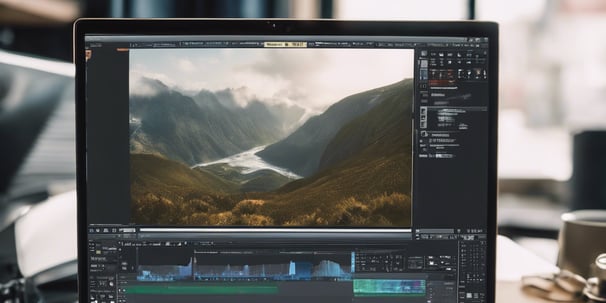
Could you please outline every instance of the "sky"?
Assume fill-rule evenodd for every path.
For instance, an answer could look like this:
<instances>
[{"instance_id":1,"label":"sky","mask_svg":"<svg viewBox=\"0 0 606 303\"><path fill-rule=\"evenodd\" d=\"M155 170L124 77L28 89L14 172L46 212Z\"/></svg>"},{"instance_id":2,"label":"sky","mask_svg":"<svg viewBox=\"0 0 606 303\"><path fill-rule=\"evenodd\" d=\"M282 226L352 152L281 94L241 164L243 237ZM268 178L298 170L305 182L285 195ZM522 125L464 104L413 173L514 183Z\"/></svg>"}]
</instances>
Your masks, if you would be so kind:
<instances>
[{"instance_id":1,"label":"sky","mask_svg":"<svg viewBox=\"0 0 606 303\"><path fill-rule=\"evenodd\" d=\"M393 83L413 76L413 51L400 49L234 49L130 49L130 94L147 95L154 94L153 88L144 85L138 79L146 77L162 81L166 85L181 92L192 95L203 89L214 91L232 88L236 95L237 101L242 105L253 99L271 103L295 104L313 111L322 111L332 104L349 95Z\"/></svg>"}]
</instances>

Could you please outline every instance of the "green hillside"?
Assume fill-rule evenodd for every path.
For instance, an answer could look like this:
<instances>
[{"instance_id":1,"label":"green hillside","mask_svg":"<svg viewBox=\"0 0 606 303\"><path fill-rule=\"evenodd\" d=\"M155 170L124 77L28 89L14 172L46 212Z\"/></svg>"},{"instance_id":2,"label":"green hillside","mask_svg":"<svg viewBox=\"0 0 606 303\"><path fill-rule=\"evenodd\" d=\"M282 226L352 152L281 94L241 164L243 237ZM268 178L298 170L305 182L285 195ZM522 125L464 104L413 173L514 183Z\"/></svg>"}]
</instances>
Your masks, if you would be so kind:
<instances>
[{"instance_id":1,"label":"green hillside","mask_svg":"<svg viewBox=\"0 0 606 303\"><path fill-rule=\"evenodd\" d=\"M361 226L410 226L410 209L412 145L411 116L412 81L400 82L400 89L388 91L385 101L362 116L345 125L328 145L321 162L324 169L312 177L292 182L281 188L272 200L276 202L271 217L278 222L295 225L342 225L351 224Z\"/></svg>"},{"instance_id":2,"label":"green hillside","mask_svg":"<svg viewBox=\"0 0 606 303\"><path fill-rule=\"evenodd\" d=\"M410 179L408 175L410 157L403 155L395 155L387 158L371 160L361 157L345 165L333 168L309 180L302 180L300 184L291 183L281 189L291 191L278 193L266 203L270 207L268 215L279 225L294 225L315 226L319 225L336 226L388 226L409 227L411 222Z\"/></svg>"},{"instance_id":3,"label":"green hillside","mask_svg":"<svg viewBox=\"0 0 606 303\"><path fill-rule=\"evenodd\" d=\"M311 118L295 131L286 138L267 147L262 151L256 154L266 161L275 165L286 168L302 176L310 176L317 172L319 167L319 163L326 147L342 127L353 119L364 114L381 102L384 99L380 96L388 86L363 92L349 96L339 101L332 105L322 114Z\"/></svg>"},{"instance_id":4,"label":"green hillside","mask_svg":"<svg viewBox=\"0 0 606 303\"><path fill-rule=\"evenodd\" d=\"M410 152L410 145L412 138L411 122L412 114L413 80L409 79L383 88L377 102L381 103L364 115L354 119L342 127L326 147L319 162L319 171L323 170L344 160L358 153L363 149L372 145L381 146L382 150L378 150L376 155L387 155L399 152ZM408 150L401 150L405 143Z\"/></svg>"},{"instance_id":5,"label":"green hillside","mask_svg":"<svg viewBox=\"0 0 606 303\"><path fill-rule=\"evenodd\" d=\"M191 211L202 212L215 212L223 208L230 209L233 205L223 198L226 193L238 192L238 185L209 173L193 170L183 164L153 155L143 154L131 154L131 163L130 168L132 221L141 224L182 224L183 220Z\"/></svg>"},{"instance_id":6,"label":"green hillside","mask_svg":"<svg viewBox=\"0 0 606 303\"><path fill-rule=\"evenodd\" d=\"M208 167L192 169L178 162L150 154L131 154L131 221L140 224L189 225L273 225L273 220L258 213L258 208L265 202L253 200L247 200L245 193L251 191L263 191L272 190L285 184L291 180L270 170L263 170L248 174L243 174L237 169L224 164L215 165Z\"/></svg>"}]
</instances>

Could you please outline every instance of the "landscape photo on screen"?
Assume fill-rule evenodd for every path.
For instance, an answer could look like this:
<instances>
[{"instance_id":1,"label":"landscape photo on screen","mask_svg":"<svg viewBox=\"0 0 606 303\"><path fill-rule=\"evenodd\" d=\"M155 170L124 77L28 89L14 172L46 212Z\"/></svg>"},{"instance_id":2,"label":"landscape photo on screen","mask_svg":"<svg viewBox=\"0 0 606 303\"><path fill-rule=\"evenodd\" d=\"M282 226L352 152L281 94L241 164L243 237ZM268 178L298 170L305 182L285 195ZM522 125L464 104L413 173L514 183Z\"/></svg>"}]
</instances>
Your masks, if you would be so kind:
<instances>
[{"instance_id":1,"label":"landscape photo on screen","mask_svg":"<svg viewBox=\"0 0 606 303\"><path fill-rule=\"evenodd\" d=\"M129 94L131 223L147 225L310 227L389 227L406 228L411 226L411 186L412 146L413 50L396 49L235 49L131 49L129 57Z\"/></svg>"}]
</instances>

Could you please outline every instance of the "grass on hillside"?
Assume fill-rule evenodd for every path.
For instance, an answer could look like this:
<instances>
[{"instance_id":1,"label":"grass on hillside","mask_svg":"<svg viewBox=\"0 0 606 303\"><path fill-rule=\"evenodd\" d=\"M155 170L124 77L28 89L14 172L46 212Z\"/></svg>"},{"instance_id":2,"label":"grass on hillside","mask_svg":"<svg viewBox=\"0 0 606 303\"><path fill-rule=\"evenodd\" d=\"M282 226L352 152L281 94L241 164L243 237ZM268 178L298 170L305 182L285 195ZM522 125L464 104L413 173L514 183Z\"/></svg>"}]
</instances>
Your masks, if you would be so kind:
<instances>
[{"instance_id":1,"label":"grass on hillside","mask_svg":"<svg viewBox=\"0 0 606 303\"><path fill-rule=\"evenodd\" d=\"M376 179L372 180L374 174L392 174L400 170L387 163L383 164L371 163L372 169L360 167L355 169L329 172L335 174L322 177L291 192L279 193L240 193L234 186L216 177L210 179L201 172L172 161L151 155L130 155L134 166L130 175L133 183L131 192L132 200L131 209L133 222L141 224L217 226L223 225L232 226L357 226L406 227L410 226L411 208L410 196L404 193L386 190L369 194L368 188L360 187L360 184L377 184ZM400 187L401 177L383 178L384 184L376 188ZM221 192L209 187L209 180L219 183L225 191ZM335 184L349 184L357 190L350 190L334 188Z\"/></svg>"}]
</instances>

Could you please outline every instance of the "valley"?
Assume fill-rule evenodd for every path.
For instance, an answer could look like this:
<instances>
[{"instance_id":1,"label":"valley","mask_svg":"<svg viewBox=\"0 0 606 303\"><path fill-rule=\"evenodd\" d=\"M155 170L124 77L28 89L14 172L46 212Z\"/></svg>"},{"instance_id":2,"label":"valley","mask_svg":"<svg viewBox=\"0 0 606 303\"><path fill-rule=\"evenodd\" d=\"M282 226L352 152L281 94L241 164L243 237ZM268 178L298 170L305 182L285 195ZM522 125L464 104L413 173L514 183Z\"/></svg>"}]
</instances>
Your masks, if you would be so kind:
<instances>
[{"instance_id":1,"label":"valley","mask_svg":"<svg viewBox=\"0 0 606 303\"><path fill-rule=\"evenodd\" d=\"M411 217L412 115L412 79L406 80L352 95L337 101L320 114L301 122L305 111L298 107L272 107L260 102L241 107L225 102L225 93L203 91L192 98L156 84L161 92L153 97L138 97L131 100L131 121L137 122L131 136L131 210L133 224L152 224L211 226L284 226L411 227ZM297 125L289 130L287 125Z\"/></svg>"}]
</instances>

